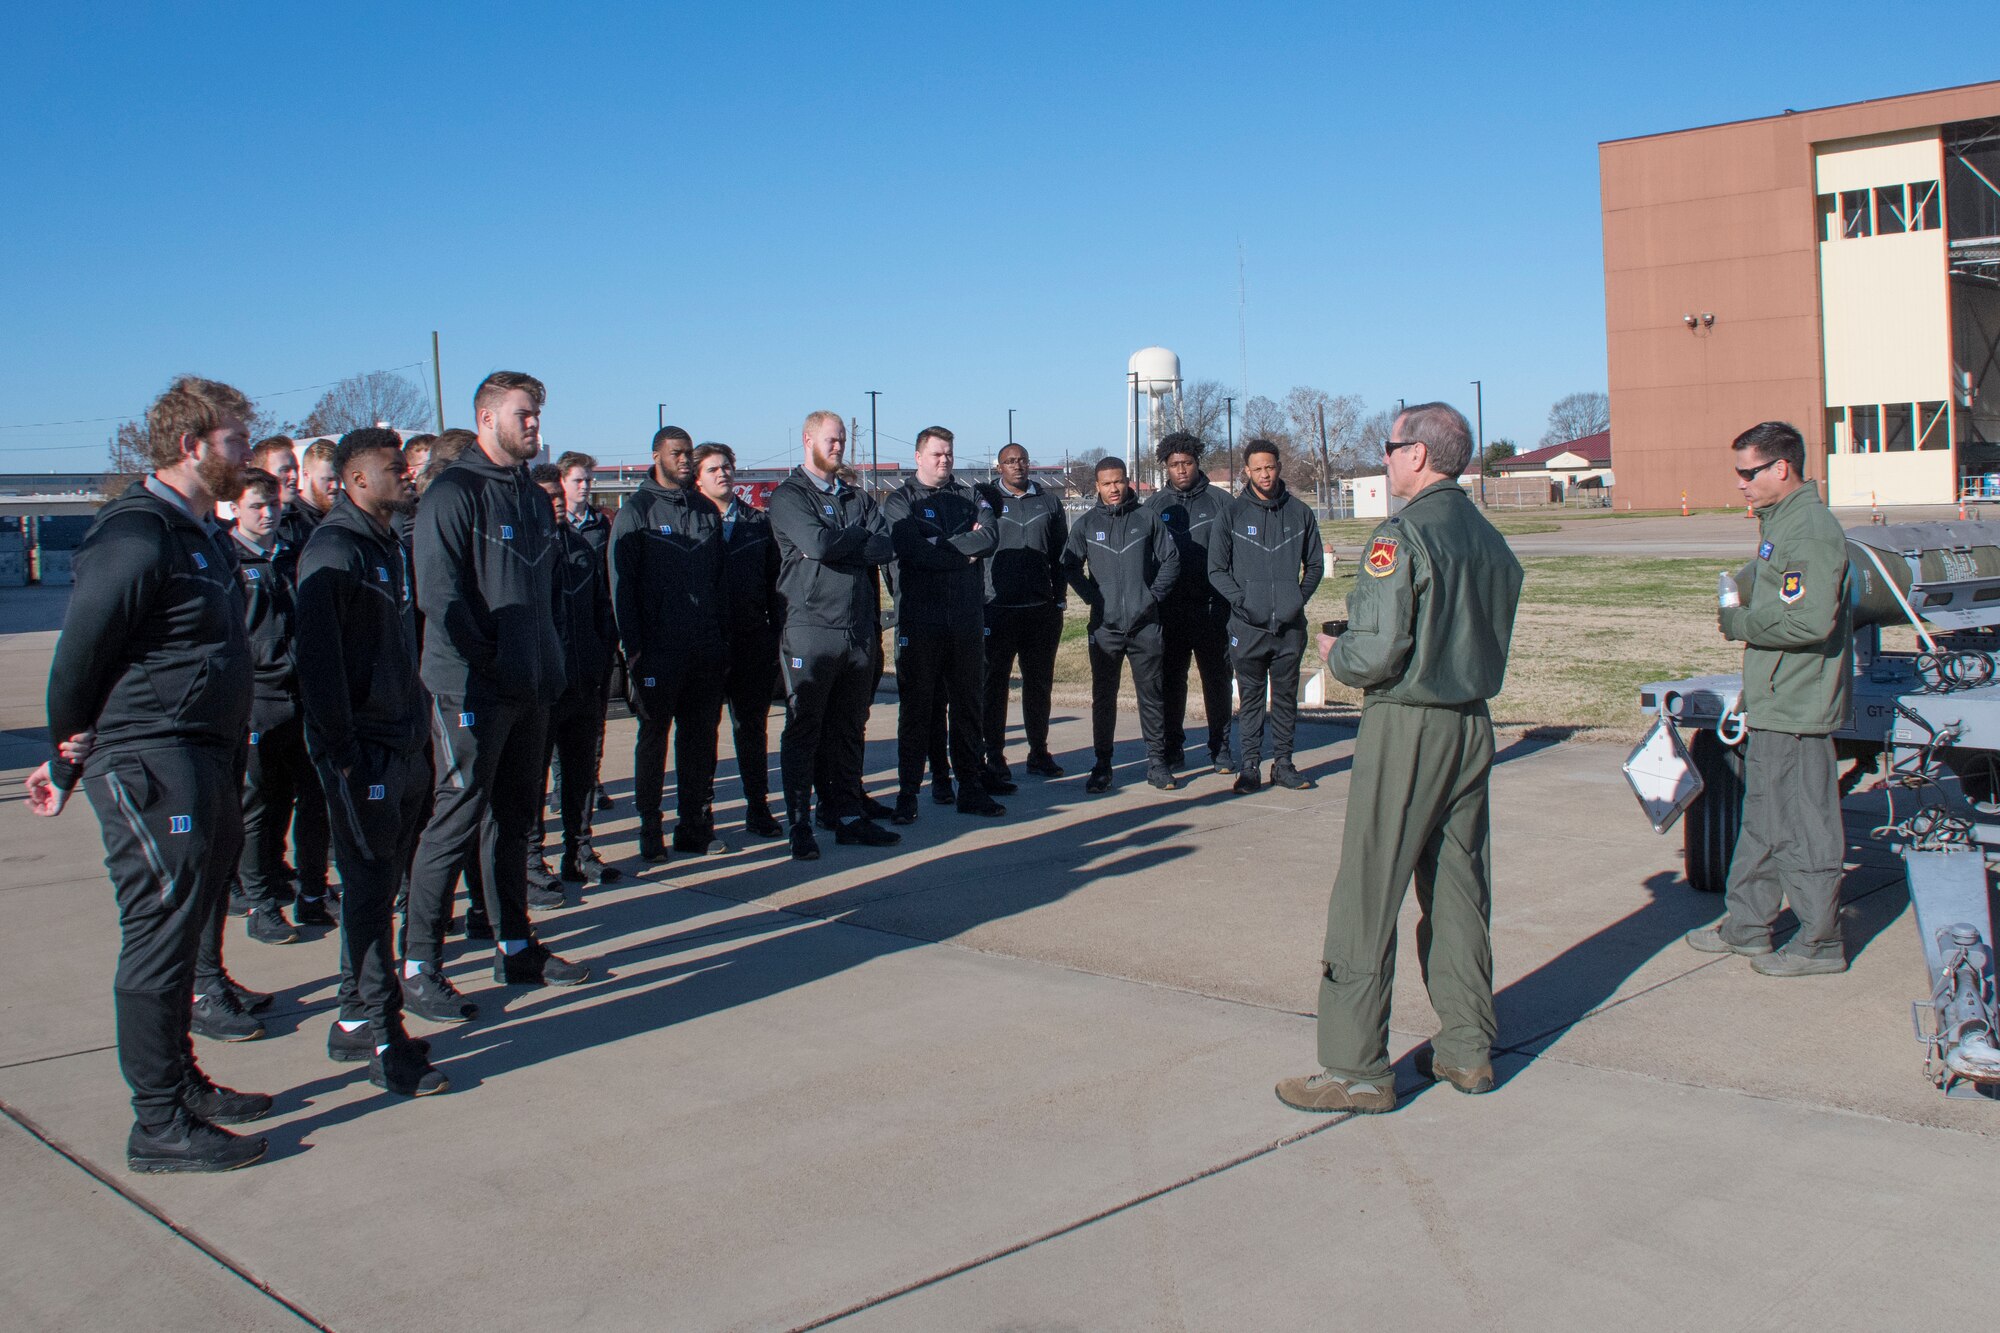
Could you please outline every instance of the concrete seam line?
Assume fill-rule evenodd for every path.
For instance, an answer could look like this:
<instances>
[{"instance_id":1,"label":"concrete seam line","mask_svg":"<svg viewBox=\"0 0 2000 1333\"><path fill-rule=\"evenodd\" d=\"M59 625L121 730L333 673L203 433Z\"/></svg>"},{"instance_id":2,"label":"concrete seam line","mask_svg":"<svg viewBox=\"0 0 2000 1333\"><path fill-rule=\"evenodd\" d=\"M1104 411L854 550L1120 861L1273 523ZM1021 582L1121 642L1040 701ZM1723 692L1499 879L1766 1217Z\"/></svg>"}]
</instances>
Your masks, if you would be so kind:
<instances>
[{"instance_id":1,"label":"concrete seam line","mask_svg":"<svg viewBox=\"0 0 2000 1333\"><path fill-rule=\"evenodd\" d=\"M101 1053L117 1049L114 1044L91 1048L87 1048L9 1062L0 1065L0 1071L21 1068L36 1064L70 1058L75 1056Z\"/></svg>"},{"instance_id":2,"label":"concrete seam line","mask_svg":"<svg viewBox=\"0 0 2000 1333\"><path fill-rule=\"evenodd\" d=\"M55 1138L30 1117L7 1101L0 1099L0 1112L50 1149L134 1207L154 1220L231 1274L321 1333L335 1333L331 1326L251 1273L247 1268L193 1230L173 1220L148 1200L126 1188L124 1184Z\"/></svg>"},{"instance_id":3,"label":"concrete seam line","mask_svg":"<svg viewBox=\"0 0 2000 1333\"><path fill-rule=\"evenodd\" d=\"M1293 1133L1177 1180L1050 1230L1000 1248L788 1329L785 1333L808 1333L891 1301L1087 1227L1211 1177L1273 1153L1353 1119L1355 1112L1331 1114L1325 1122Z\"/></svg>"}]
</instances>

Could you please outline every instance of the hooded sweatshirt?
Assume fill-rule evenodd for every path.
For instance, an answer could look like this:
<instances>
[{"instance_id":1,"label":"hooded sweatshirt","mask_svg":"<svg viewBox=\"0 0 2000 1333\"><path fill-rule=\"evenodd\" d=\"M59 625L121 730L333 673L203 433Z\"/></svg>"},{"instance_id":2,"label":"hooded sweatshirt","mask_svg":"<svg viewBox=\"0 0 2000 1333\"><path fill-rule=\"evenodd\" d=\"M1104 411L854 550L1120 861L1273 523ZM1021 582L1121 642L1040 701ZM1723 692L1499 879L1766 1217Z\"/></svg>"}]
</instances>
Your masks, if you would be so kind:
<instances>
[{"instance_id":1,"label":"hooded sweatshirt","mask_svg":"<svg viewBox=\"0 0 2000 1333\"><path fill-rule=\"evenodd\" d=\"M882 517L889 525L896 558L894 567L897 625L976 633L982 629L985 594L984 560L995 548L994 514L981 493L948 477L942 485L932 488L912 479L889 496L882 506Z\"/></svg>"},{"instance_id":2,"label":"hooded sweatshirt","mask_svg":"<svg viewBox=\"0 0 2000 1333\"><path fill-rule=\"evenodd\" d=\"M52 746L95 726L94 756L164 744L199 745L233 753L245 740L253 690L253 671L243 603L230 542L211 525L196 520L181 505L155 494L144 478L102 509L74 556L75 583L50 671L47 705ZM51 761L51 780L65 791L74 787L82 772L56 755Z\"/></svg>"},{"instance_id":3,"label":"hooded sweatshirt","mask_svg":"<svg viewBox=\"0 0 2000 1333\"><path fill-rule=\"evenodd\" d=\"M879 626L879 586L875 571L894 557L888 526L871 498L837 478L830 490L799 466L773 490L768 511L781 558L778 589L785 608L785 627L827 628L855 634L876 634Z\"/></svg>"},{"instance_id":4,"label":"hooded sweatshirt","mask_svg":"<svg viewBox=\"0 0 2000 1333\"><path fill-rule=\"evenodd\" d=\"M723 516L727 618L731 639L773 636L782 628L782 606L776 590L781 560L767 515L739 499L733 499Z\"/></svg>"},{"instance_id":5,"label":"hooded sweatshirt","mask_svg":"<svg viewBox=\"0 0 2000 1333\"><path fill-rule=\"evenodd\" d=\"M998 483L982 484L978 489L994 512L996 548L986 564L987 603L997 607L1041 607L1063 600L1062 558L1069 527L1059 496L1031 480L1025 493L1017 496Z\"/></svg>"},{"instance_id":6,"label":"hooded sweatshirt","mask_svg":"<svg viewBox=\"0 0 2000 1333\"><path fill-rule=\"evenodd\" d=\"M601 552L582 532L564 520L556 525L560 559L556 580L555 611L558 633L564 647L568 693L573 697L586 697L601 690L610 672L616 637L608 580Z\"/></svg>"},{"instance_id":7,"label":"hooded sweatshirt","mask_svg":"<svg viewBox=\"0 0 2000 1333\"><path fill-rule=\"evenodd\" d=\"M1317 522L1310 508L1279 481L1271 497L1258 497L1249 489L1231 500L1221 522L1212 525L1208 550L1210 582L1231 608L1232 630L1271 633L1293 628L1303 629L1304 611L1323 574L1323 547Z\"/></svg>"},{"instance_id":8,"label":"hooded sweatshirt","mask_svg":"<svg viewBox=\"0 0 2000 1333\"><path fill-rule=\"evenodd\" d=\"M1091 608L1090 627L1121 636L1158 621L1160 605L1174 586L1180 570L1178 549L1171 534L1153 513L1129 495L1119 506L1109 507L1100 502L1080 516L1070 529L1064 555L1064 569L1071 585Z\"/></svg>"},{"instance_id":9,"label":"hooded sweatshirt","mask_svg":"<svg viewBox=\"0 0 2000 1333\"><path fill-rule=\"evenodd\" d=\"M557 638L552 610L558 553L554 515L546 493L530 479L526 466L496 464L474 446L447 467L423 494L414 528L414 567L418 606L425 619L422 659L422 680L432 693L449 699L549 705L561 695L565 684L562 644Z\"/></svg>"},{"instance_id":10,"label":"hooded sweatshirt","mask_svg":"<svg viewBox=\"0 0 2000 1333\"><path fill-rule=\"evenodd\" d=\"M633 678L721 653L724 622L723 547L720 516L711 502L691 488L664 486L650 474L620 509L611 527L610 586L619 638Z\"/></svg>"},{"instance_id":11,"label":"hooded sweatshirt","mask_svg":"<svg viewBox=\"0 0 2000 1333\"><path fill-rule=\"evenodd\" d=\"M340 768L352 768L360 759L362 742L406 753L421 749L427 736L426 709L430 705L419 679L418 626L406 550L392 530L343 497L316 529L299 563L297 661L309 753Z\"/></svg>"},{"instance_id":12,"label":"hooded sweatshirt","mask_svg":"<svg viewBox=\"0 0 2000 1333\"><path fill-rule=\"evenodd\" d=\"M1185 491L1166 483L1148 499L1145 506L1172 535L1179 553L1179 577L1167 600L1170 610L1220 609L1224 600L1209 581L1208 545L1215 531L1226 522L1225 514L1231 498L1218 488L1212 487L1205 473L1197 471L1191 485Z\"/></svg>"},{"instance_id":13,"label":"hooded sweatshirt","mask_svg":"<svg viewBox=\"0 0 2000 1333\"><path fill-rule=\"evenodd\" d=\"M255 686L249 726L253 732L269 731L297 717L299 704L294 659L297 552L274 534L270 549L259 548L244 538L239 528L231 530L246 609L246 628L251 648Z\"/></svg>"}]
</instances>

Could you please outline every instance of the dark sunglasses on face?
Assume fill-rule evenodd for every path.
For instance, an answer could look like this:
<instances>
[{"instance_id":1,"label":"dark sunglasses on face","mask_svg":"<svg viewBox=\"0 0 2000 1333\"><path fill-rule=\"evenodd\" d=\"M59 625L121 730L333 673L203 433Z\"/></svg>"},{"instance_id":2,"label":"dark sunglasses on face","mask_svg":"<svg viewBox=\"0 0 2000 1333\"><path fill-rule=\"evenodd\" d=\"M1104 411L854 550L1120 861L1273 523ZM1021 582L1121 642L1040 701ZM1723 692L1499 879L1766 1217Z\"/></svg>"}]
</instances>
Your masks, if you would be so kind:
<instances>
[{"instance_id":1,"label":"dark sunglasses on face","mask_svg":"<svg viewBox=\"0 0 2000 1333\"><path fill-rule=\"evenodd\" d=\"M1735 468L1736 475L1743 481L1747 482L1755 480L1759 474L1783 460L1773 459L1752 468Z\"/></svg>"},{"instance_id":2,"label":"dark sunglasses on face","mask_svg":"<svg viewBox=\"0 0 2000 1333\"><path fill-rule=\"evenodd\" d=\"M1385 458L1399 448L1423 442L1415 440L1385 440L1382 445Z\"/></svg>"}]
</instances>

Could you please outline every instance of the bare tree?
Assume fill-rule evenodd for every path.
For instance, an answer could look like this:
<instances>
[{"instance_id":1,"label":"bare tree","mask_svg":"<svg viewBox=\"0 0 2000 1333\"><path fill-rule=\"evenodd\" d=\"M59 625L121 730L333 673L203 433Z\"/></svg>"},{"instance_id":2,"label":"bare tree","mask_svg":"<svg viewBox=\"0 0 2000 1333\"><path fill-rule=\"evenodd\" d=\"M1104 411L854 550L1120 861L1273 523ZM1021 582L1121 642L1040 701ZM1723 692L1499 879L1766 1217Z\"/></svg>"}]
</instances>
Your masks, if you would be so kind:
<instances>
[{"instance_id":1,"label":"bare tree","mask_svg":"<svg viewBox=\"0 0 2000 1333\"><path fill-rule=\"evenodd\" d=\"M393 372L376 371L352 376L337 383L322 396L299 427L299 433L308 436L338 434L384 421L391 427L422 428L430 419L434 407L428 395L414 381Z\"/></svg>"},{"instance_id":2,"label":"bare tree","mask_svg":"<svg viewBox=\"0 0 2000 1333\"><path fill-rule=\"evenodd\" d=\"M116 427L108 443L110 471L114 474L126 476L142 475L152 470L149 453L149 433L143 420L130 420L121 423Z\"/></svg>"},{"instance_id":3,"label":"bare tree","mask_svg":"<svg viewBox=\"0 0 2000 1333\"><path fill-rule=\"evenodd\" d=\"M1228 387L1215 380L1186 381L1179 396L1174 428L1194 434L1212 448L1225 442L1230 429L1225 419L1227 408L1225 401Z\"/></svg>"},{"instance_id":4,"label":"bare tree","mask_svg":"<svg viewBox=\"0 0 2000 1333\"><path fill-rule=\"evenodd\" d=\"M1564 396L1551 407L1546 430L1540 442L1542 447L1566 442L1607 430L1610 424L1608 395L1601 392L1577 392Z\"/></svg>"},{"instance_id":5,"label":"bare tree","mask_svg":"<svg viewBox=\"0 0 2000 1333\"><path fill-rule=\"evenodd\" d=\"M1309 483L1316 489L1331 476L1351 475L1358 461L1356 432L1365 412L1365 403L1357 395L1335 395L1307 386L1295 386L1288 394L1283 405L1297 459L1293 485L1303 486ZM1322 457L1320 425L1324 413L1325 449Z\"/></svg>"}]
</instances>

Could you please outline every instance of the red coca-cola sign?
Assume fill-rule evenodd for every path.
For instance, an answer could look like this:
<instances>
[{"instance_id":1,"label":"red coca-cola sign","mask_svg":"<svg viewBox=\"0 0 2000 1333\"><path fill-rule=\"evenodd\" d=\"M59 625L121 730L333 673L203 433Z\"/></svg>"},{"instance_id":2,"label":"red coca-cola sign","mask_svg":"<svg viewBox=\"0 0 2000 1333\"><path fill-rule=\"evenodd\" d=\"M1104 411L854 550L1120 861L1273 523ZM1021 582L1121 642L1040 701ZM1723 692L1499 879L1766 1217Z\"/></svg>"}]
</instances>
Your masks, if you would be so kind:
<instances>
[{"instance_id":1,"label":"red coca-cola sign","mask_svg":"<svg viewBox=\"0 0 2000 1333\"><path fill-rule=\"evenodd\" d=\"M733 484L734 492L739 500L755 508L762 510L767 508L769 499L779 484L775 481L738 481Z\"/></svg>"}]
</instances>

